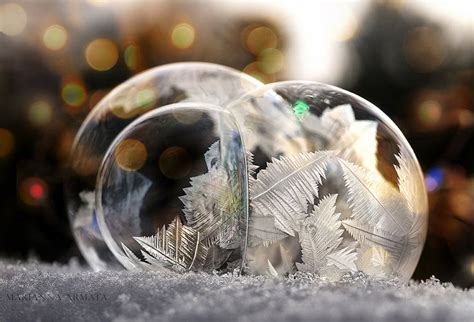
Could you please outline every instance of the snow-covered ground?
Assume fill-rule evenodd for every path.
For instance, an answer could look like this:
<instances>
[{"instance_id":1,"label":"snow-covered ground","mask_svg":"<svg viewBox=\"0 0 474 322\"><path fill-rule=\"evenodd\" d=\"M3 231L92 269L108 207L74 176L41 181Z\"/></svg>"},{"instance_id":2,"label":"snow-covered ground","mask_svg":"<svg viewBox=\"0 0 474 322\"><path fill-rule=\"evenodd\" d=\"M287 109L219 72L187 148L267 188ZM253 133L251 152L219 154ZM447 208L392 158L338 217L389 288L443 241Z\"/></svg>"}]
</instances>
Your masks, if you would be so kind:
<instances>
[{"instance_id":1,"label":"snow-covered ground","mask_svg":"<svg viewBox=\"0 0 474 322\"><path fill-rule=\"evenodd\" d=\"M415 321L474 321L474 289L462 290L447 284L440 284L435 278L422 283L399 284L395 281L379 281L369 280L361 275L355 275L335 284L311 275L299 275L283 278L228 275L221 276L191 273L184 274L131 272L127 271L91 272L73 263L67 266L26 263L13 264L0 261L0 321L199 321Z\"/></svg>"}]
</instances>

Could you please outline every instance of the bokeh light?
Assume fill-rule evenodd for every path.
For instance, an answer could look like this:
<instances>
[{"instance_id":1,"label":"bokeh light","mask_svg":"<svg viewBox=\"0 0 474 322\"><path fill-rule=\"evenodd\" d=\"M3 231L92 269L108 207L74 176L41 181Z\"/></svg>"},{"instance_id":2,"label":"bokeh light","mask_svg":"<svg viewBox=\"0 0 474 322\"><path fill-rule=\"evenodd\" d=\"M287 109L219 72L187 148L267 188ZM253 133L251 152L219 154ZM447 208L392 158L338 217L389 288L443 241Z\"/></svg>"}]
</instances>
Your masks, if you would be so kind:
<instances>
[{"instance_id":1,"label":"bokeh light","mask_svg":"<svg viewBox=\"0 0 474 322\"><path fill-rule=\"evenodd\" d=\"M28 118L30 122L34 125L39 126L43 126L47 124L51 121L52 115L53 113L51 105L46 101L44 100L39 100L34 102L33 102L28 111Z\"/></svg>"},{"instance_id":2,"label":"bokeh light","mask_svg":"<svg viewBox=\"0 0 474 322\"><path fill-rule=\"evenodd\" d=\"M147 159L148 155L147 150L144 144L138 140L132 139L127 139L121 142L120 142L115 151L114 154L116 161L120 168L126 171L134 171L138 170L143 167Z\"/></svg>"},{"instance_id":3,"label":"bokeh light","mask_svg":"<svg viewBox=\"0 0 474 322\"><path fill-rule=\"evenodd\" d=\"M60 25L55 24L55 25L50 26L44 31L43 36L43 42L46 47L51 50L57 50L62 49L65 45L67 41L68 35L66 29Z\"/></svg>"},{"instance_id":4,"label":"bokeh light","mask_svg":"<svg viewBox=\"0 0 474 322\"><path fill-rule=\"evenodd\" d=\"M129 45L125 48L124 55L124 59L125 63L129 69L134 70L137 68L138 64L138 50L137 46L133 45Z\"/></svg>"},{"instance_id":5,"label":"bokeh light","mask_svg":"<svg viewBox=\"0 0 474 322\"><path fill-rule=\"evenodd\" d=\"M9 36L15 36L21 34L25 28L27 21L27 15L24 9L19 5L15 3L8 3L6 4L0 5L0 33L3 33Z\"/></svg>"},{"instance_id":6,"label":"bokeh light","mask_svg":"<svg viewBox=\"0 0 474 322\"><path fill-rule=\"evenodd\" d=\"M275 81L275 76L272 74L268 74L264 72L261 68L261 64L258 62L252 62L243 69L243 72L257 79L263 83L270 83L274 81Z\"/></svg>"},{"instance_id":7,"label":"bokeh light","mask_svg":"<svg viewBox=\"0 0 474 322\"><path fill-rule=\"evenodd\" d=\"M187 23L180 23L174 27L171 34L171 38L172 44L176 47L180 49L186 49L192 46L195 40L195 31L194 27Z\"/></svg>"},{"instance_id":8,"label":"bokeh light","mask_svg":"<svg viewBox=\"0 0 474 322\"><path fill-rule=\"evenodd\" d=\"M255 55L259 54L264 50L268 48L276 48L278 43L278 39L276 35L273 30L267 27L262 26L255 28L249 32L246 41L246 46L249 52Z\"/></svg>"},{"instance_id":9,"label":"bokeh light","mask_svg":"<svg viewBox=\"0 0 474 322\"><path fill-rule=\"evenodd\" d=\"M70 106L74 107L78 107L82 105L85 101L87 96L85 88L78 82L72 81L65 84L62 90L62 97L65 103L66 103Z\"/></svg>"},{"instance_id":10,"label":"bokeh light","mask_svg":"<svg viewBox=\"0 0 474 322\"><path fill-rule=\"evenodd\" d=\"M30 186L29 190L30 196L35 199L41 199L44 195L44 189L42 185L38 183L34 183Z\"/></svg>"},{"instance_id":11,"label":"bokeh light","mask_svg":"<svg viewBox=\"0 0 474 322\"><path fill-rule=\"evenodd\" d=\"M192 168L192 164L191 159L188 153L184 148L177 146L167 148L160 156L159 161L159 167L163 175L171 179L179 179L184 177L188 175Z\"/></svg>"},{"instance_id":12,"label":"bokeh light","mask_svg":"<svg viewBox=\"0 0 474 322\"><path fill-rule=\"evenodd\" d=\"M444 179L444 171L443 169L439 167L435 167L435 168L430 169L425 176L425 184L428 191L430 192L434 191L438 189L442 186Z\"/></svg>"},{"instance_id":13,"label":"bokeh light","mask_svg":"<svg viewBox=\"0 0 474 322\"><path fill-rule=\"evenodd\" d=\"M294 114L298 120L302 121L309 113L310 108L308 104L301 100L297 100L293 105L293 110Z\"/></svg>"},{"instance_id":14,"label":"bokeh light","mask_svg":"<svg viewBox=\"0 0 474 322\"><path fill-rule=\"evenodd\" d=\"M9 130L4 128L0 128L0 158L2 158L6 157L11 154L14 148L15 144L14 136L13 135Z\"/></svg>"},{"instance_id":15,"label":"bokeh light","mask_svg":"<svg viewBox=\"0 0 474 322\"><path fill-rule=\"evenodd\" d=\"M418 118L422 124L427 126L431 126L437 123L441 119L442 113L442 107L438 101L434 100L426 100L419 105L418 110Z\"/></svg>"},{"instance_id":16,"label":"bokeh light","mask_svg":"<svg viewBox=\"0 0 474 322\"><path fill-rule=\"evenodd\" d=\"M48 197L48 188L46 183L42 179L35 177L29 177L22 181L20 185L20 189L19 194L21 201L26 204L32 206L37 206Z\"/></svg>"},{"instance_id":17,"label":"bokeh light","mask_svg":"<svg viewBox=\"0 0 474 322\"><path fill-rule=\"evenodd\" d=\"M258 56L258 60L260 63L260 67L262 71L268 74L272 74L280 72L284 66L284 57L283 53L279 50L274 48L268 48L263 50L262 50Z\"/></svg>"},{"instance_id":18,"label":"bokeh light","mask_svg":"<svg viewBox=\"0 0 474 322\"><path fill-rule=\"evenodd\" d=\"M114 42L108 39L99 38L94 40L87 45L85 52L85 57L87 62L89 66L95 70L100 71L105 71L109 70L114 67L118 60L119 55L117 46Z\"/></svg>"}]
</instances>

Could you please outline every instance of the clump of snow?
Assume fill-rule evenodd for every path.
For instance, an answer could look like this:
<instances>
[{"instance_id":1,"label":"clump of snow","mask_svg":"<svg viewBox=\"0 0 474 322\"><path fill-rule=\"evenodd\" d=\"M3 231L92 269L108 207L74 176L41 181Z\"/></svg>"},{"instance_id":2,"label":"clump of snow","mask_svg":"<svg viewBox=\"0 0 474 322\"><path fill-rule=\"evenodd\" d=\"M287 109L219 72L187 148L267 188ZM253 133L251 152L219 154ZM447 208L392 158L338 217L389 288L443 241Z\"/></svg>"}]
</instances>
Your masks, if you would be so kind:
<instances>
[{"instance_id":1,"label":"clump of snow","mask_svg":"<svg viewBox=\"0 0 474 322\"><path fill-rule=\"evenodd\" d=\"M340 282L333 283L308 273L300 273L284 278L275 278L260 276L241 276L237 274L215 275L192 273L112 271L92 272L80 266L75 262L65 266L36 263L16 263L0 262L0 321L214 321L399 321L403 320L420 321L469 321L474 319L474 290L462 290L450 284L442 284L434 278L420 283L412 282L407 285L394 280L373 280L362 274L345 275Z\"/></svg>"}]
</instances>

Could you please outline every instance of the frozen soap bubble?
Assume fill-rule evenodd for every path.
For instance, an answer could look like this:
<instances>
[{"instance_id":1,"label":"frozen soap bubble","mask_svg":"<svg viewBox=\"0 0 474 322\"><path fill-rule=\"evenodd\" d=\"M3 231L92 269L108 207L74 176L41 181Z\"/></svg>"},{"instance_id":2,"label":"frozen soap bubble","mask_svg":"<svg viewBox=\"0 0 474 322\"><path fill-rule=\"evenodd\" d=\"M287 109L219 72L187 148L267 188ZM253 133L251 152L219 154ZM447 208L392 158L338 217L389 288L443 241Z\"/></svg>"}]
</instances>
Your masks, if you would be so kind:
<instances>
[{"instance_id":1,"label":"frozen soap bubble","mask_svg":"<svg viewBox=\"0 0 474 322\"><path fill-rule=\"evenodd\" d=\"M298 271L313 272L335 280L349 271L361 271L373 277L397 277L407 281L414 271L424 244L427 226L427 199L421 169L411 148L402 133L388 117L371 103L351 93L335 87L311 82L291 81L266 85L245 95L227 107L238 120L245 148L255 161L248 161L249 177L249 216L247 245L244 257L244 271L249 273L279 275Z\"/></svg>"},{"instance_id":2,"label":"frozen soap bubble","mask_svg":"<svg viewBox=\"0 0 474 322\"><path fill-rule=\"evenodd\" d=\"M195 270L211 272L215 270L233 270L240 267L245 238L248 209L247 201L248 187L245 154L236 121L232 114L219 107L202 103L177 103L149 112L129 125L118 135L106 153L99 171L96 189L96 200L99 226L105 241L116 258L128 269L159 270L168 268L180 271ZM183 116L195 119L193 123L181 121Z\"/></svg>"},{"instance_id":3,"label":"frozen soap bubble","mask_svg":"<svg viewBox=\"0 0 474 322\"><path fill-rule=\"evenodd\" d=\"M82 254L94 270L117 268L121 267L104 242L98 226L95 208L95 186L98 169L103 156L116 136L128 125L140 116L161 106L179 102L199 102L215 104L221 106L232 99L241 95L248 90L258 87L260 83L254 79L233 69L217 65L205 63L177 63L157 67L132 78L116 88L101 101L97 105L88 116L80 128L76 137L71 156L70 169L65 187L66 193L68 212L74 236ZM176 120L183 124L192 124L200 120L200 113L181 114L176 113ZM135 147L139 152L140 146Z\"/></svg>"}]
</instances>

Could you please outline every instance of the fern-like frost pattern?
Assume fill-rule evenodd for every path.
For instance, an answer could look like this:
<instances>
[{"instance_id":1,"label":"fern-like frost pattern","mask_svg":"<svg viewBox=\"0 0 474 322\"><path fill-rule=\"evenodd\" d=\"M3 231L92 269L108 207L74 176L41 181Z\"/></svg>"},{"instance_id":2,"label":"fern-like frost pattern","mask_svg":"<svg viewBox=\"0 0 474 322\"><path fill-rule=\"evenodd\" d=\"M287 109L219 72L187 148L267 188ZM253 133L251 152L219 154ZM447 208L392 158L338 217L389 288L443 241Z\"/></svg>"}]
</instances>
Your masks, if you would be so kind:
<instances>
[{"instance_id":1,"label":"fern-like frost pattern","mask_svg":"<svg viewBox=\"0 0 474 322\"><path fill-rule=\"evenodd\" d=\"M412 180L419 173L418 164L406 148L400 146L400 152L394 156L398 163L393 169L398 178L395 184L384 178L377 168L377 122L356 120L351 106L347 104L325 110L320 117L309 114L299 120L305 129L320 140L320 146L327 147L324 151L295 153L274 158L261 169L254 165L254 155L248 150L247 157L249 200L249 215L247 223L242 223L244 209L242 201L236 199L226 171L220 163L220 141L213 144L205 155L208 172L190 179L190 187L184 189L184 195L179 198L184 206L182 210L186 221L184 226L178 217L169 225L160 229L154 236L134 238L141 248L141 258L123 244L124 254L136 267L155 270L170 266L183 270L198 269L205 266L214 247L225 249L234 249L247 244L246 256L243 260L248 271L276 276L298 270L323 274L338 271L343 272L360 270L376 276L387 276L393 272L408 275L410 269L405 259L418 247L422 232L423 216L426 212L426 195L422 180ZM339 191L322 194L321 189L329 181L338 182ZM240 236L238 226L248 224L246 237Z\"/></svg>"}]
</instances>

